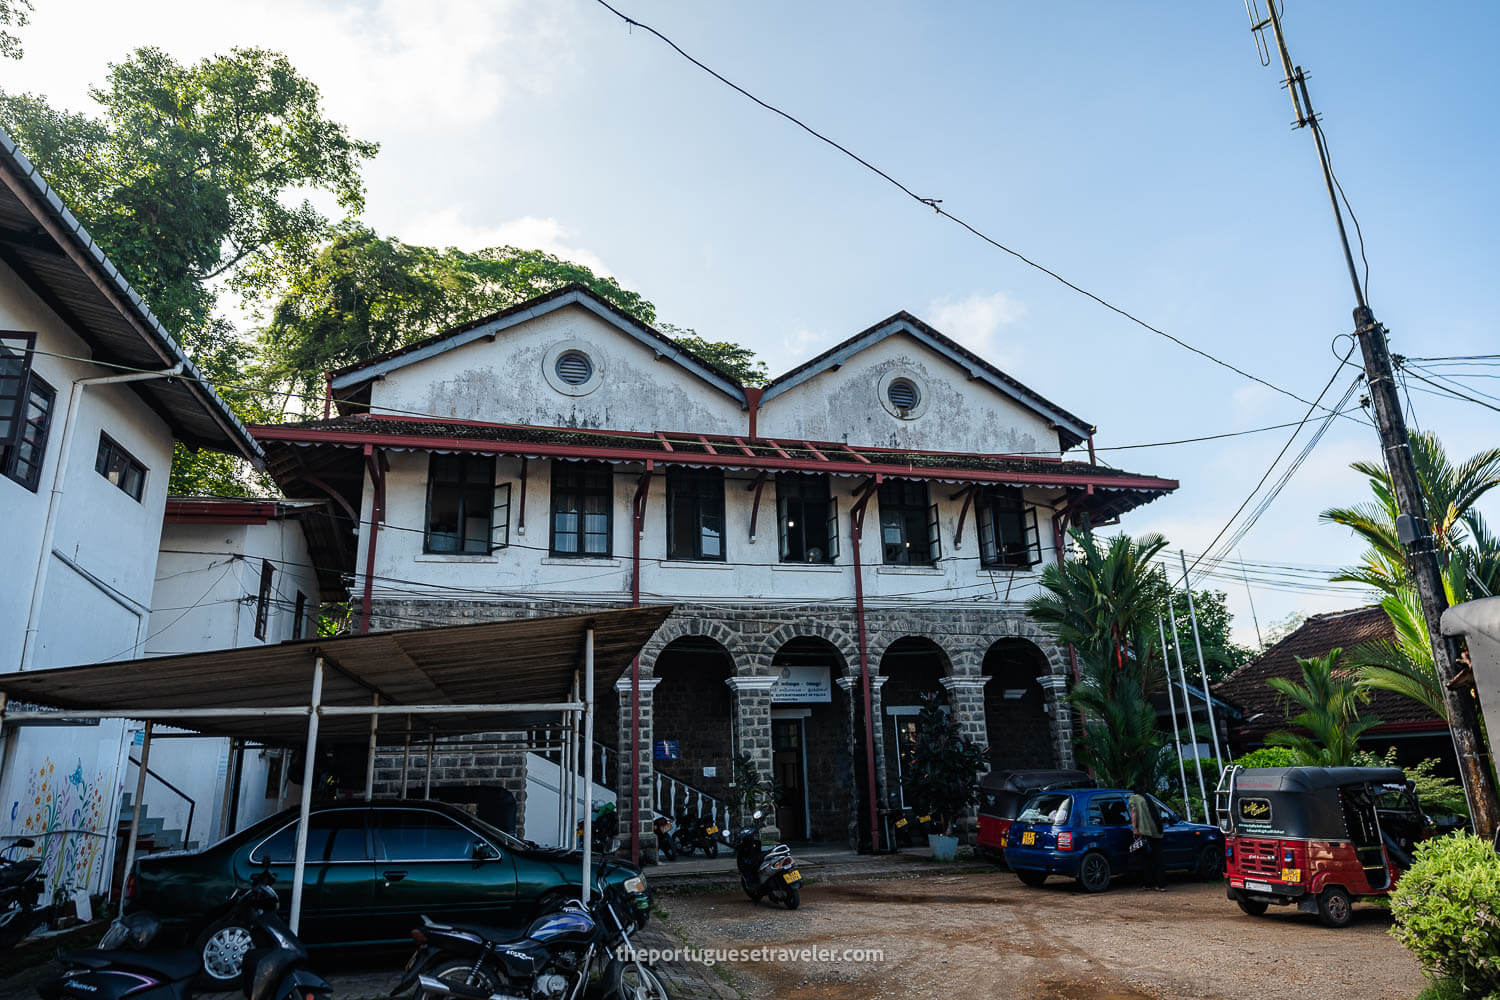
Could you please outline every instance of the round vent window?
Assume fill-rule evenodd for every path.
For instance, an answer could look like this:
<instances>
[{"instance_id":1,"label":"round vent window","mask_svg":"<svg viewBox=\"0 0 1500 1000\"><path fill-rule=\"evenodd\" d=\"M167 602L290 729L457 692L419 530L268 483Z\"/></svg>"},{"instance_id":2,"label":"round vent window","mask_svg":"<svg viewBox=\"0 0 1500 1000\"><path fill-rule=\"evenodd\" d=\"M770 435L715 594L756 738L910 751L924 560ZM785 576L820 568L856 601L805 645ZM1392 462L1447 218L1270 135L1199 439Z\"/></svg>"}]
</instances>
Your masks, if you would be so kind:
<instances>
[{"instance_id":1,"label":"round vent window","mask_svg":"<svg viewBox=\"0 0 1500 1000\"><path fill-rule=\"evenodd\" d=\"M560 355L555 364L555 371L559 379L570 386L581 386L592 378L594 371L593 363L587 355L579 351L571 350Z\"/></svg>"},{"instance_id":2,"label":"round vent window","mask_svg":"<svg viewBox=\"0 0 1500 1000\"><path fill-rule=\"evenodd\" d=\"M896 378L891 381L887 387L887 399L896 410L904 413L915 409L921 401L921 393L915 383L909 379L903 378Z\"/></svg>"}]
</instances>

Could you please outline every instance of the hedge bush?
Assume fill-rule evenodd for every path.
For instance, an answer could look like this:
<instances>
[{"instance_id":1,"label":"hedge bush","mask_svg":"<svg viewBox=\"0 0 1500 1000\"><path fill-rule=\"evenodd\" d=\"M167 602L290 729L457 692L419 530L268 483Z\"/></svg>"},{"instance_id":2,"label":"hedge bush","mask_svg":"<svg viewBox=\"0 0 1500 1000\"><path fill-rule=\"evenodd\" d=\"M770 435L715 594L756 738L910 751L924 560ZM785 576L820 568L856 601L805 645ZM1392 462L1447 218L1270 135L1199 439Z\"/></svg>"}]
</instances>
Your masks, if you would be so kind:
<instances>
[{"instance_id":1,"label":"hedge bush","mask_svg":"<svg viewBox=\"0 0 1500 1000\"><path fill-rule=\"evenodd\" d=\"M1391 909L1395 922L1390 933L1415 955L1428 972L1458 985L1464 996L1488 997L1500 992L1500 857L1488 842L1465 832L1431 840L1417 847L1414 865L1402 877L1391 897Z\"/></svg>"}]
</instances>

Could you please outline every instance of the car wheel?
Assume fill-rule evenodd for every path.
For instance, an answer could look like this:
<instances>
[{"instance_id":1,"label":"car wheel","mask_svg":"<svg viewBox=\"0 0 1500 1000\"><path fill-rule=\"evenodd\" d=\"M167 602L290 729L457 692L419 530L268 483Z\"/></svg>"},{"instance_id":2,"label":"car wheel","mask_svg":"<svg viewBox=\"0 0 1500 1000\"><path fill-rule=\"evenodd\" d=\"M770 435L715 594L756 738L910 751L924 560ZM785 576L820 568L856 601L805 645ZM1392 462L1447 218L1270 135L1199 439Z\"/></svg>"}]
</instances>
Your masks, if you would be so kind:
<instances>
[{"instance_id":1,"label":"car wheel","mask_svg":"<svg viewBox=\"0 0 1500 1000\"><path fill-rule=\"evenodd\" d=\"M1048 877L1048 873L1044 871L1021 869L1016 871L1017 876L1024 885L1031 887L1041 887Z\"/></svg>"},{"instance_id":2,"label":"car wheel","mask_svg":"<svg viewBox=\"0 0 1500 1000\"><path fill-rule=\"evenodd\" d=\"M1241 898L1236 901L1238 906L1245 914L1256 917L1264 915L1268 908L1268 903L1262 900L1245 899Z\"/></svg>"},{"instance_id":3,"label":"car wheel","mask_svg":"<svg viewBox=\"0 0 1500 1000\"><path fill-rule=\"evenodd\" d=\"M608 987L604 995L614 1000L670 1000L666 987L654 971L643 964L616 961L612 964L607 974Z\"/></svg>"},{"instance_id":4,"label":"car wheel","mask_svg":"<svg viewBox=\"0 0 1500 1000\"><path fill-rule=\"evenodd\" d=\"M1333 928L1343 928L1351 922L1353 902L1348 892L1341 887L1333 886L1324 890L1318 897L1318 915L1324 925Z\"/></svg>"},{"instance_id":5,"label":"car wheel","mask_svg":"<svg viewBox=\"0 0 1500 1000\"><path fill-rule=\"evenodd\" d=\"M1098 893L1107 889L1110 884L1112 872L1108 857L1097 851L1091 851L1083 857L1080 864L1079 885L1088 893Z\"/></svg>"},{"instance_id":6,"label":"car wheel","mask_svg":"<svg viewBox=\"0 0 1500 1000\"><path fill-rule=\"evenodd\" d=\"M508 984L492 970L483 966L477 967L472 959L450 954L441 954L430 963L424 974L450 986L461 987L475 987L487 994L497 993ZM418 988L413 1000L447 1000L440 995Z\"/></svg>"},{"instance_id":7,"label":"car wheel","mask_svg":"<svg viewBox=\"0 0 1500 1000\"><path fill-rule=\"evenodd\" d=\"M238 989L246 953L254 946L249 927L233 917L222 919L210 925L197 939L197 949L202 969L200 980L205 988L222 991Z\"/></svg>"},{"instance_id":8,"label":"car wheel","mask_svg":"<svg viewBox=\"0 0 1500 1000\"><path fill-rule=\"evenodd\" d=\"M1212 881L1217 880L1222 877L1223 857L1223 848L1215 844L1211 844L1203 847L1199 854L1197 873L1198 877L1205 881Z\"/></svg>"}]
</instances>

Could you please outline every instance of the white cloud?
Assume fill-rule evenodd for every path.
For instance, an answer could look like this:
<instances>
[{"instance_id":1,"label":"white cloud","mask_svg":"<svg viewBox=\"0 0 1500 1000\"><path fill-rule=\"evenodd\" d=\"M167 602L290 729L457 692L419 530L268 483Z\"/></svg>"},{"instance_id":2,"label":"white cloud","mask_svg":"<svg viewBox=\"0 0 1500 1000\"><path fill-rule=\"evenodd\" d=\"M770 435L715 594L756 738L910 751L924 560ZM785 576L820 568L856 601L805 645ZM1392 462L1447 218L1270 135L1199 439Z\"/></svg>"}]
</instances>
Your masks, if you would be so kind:
<instances>
[{"instance_id":1,"label":"white cloud","mask_svg":"<svg viewBox=\"0 0 1500 1000\"><path fill-rule=\"evenodd\" d=\"M1003 365L1013 363L1020 356L1021 346L1013 341L1001 344L997 336L1001 329L1019 320L1026 312L1026 306L1004 291L987 295L975 293L963 299L938 299L930 303L924 317L933 327L967 347L992 363Z\"/></svg>"},{"instance_id":2,"label":"white cloud","mask_svg":"<svg viewBox=\"0 0 1500 1000\"><path fill-rule=\"evenodd\" d=\"M537 249L588 267L597 274L620 277L598 254L574 242L571 231L555 218L527 216L490 225L467 218L461 208L449 207L438 211L415 216L398 228L397 234L403 242L443 247L452 246L471 251L494 246L508 245L523 249Z\"/></svg>"}]
</instances>

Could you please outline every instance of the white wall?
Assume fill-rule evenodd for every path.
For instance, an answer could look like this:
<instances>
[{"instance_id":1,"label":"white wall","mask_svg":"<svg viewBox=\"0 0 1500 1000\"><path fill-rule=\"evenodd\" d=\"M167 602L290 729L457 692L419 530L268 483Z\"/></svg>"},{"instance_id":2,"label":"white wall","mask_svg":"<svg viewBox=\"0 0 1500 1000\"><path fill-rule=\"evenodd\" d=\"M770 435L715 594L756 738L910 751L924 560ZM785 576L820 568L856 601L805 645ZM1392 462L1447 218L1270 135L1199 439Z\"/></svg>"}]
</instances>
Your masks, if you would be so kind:
<instances>
[{"instance_id":1,"label":"white wall","mask_svg":"<svg viewBox=\"0 0 1500 1000\"><path fill-rule=\"evenodd\" d=\"M559 787L561 769L559 765L535 753L526 753L526 824L522 834L528 839L542 846L561 846L569 840L566 831L561 842L558 837L557 818L560 803L565 798ZM592 796L593 807L616 802L616 792L594 782ZM576 797L576 814L581 817L585 815L581 781Z\"/></svg>"},{"instance_id":2,"label":"white wall","mask_svg":"<svg viewBox=\"0 0 1500 1000\"><path fill-rule=\"evenodd\" d=\"M392 452L387 480L387 523L379 532L373 592L378 596L462 599L523 599L540 595L627 598L630 590L631 506L639 472L619 471L614 477L613 555L608 559L549 557L551 461L533 460L528 465L525 535L519 534L520 459L497 458L497 480L512 483L511 546L490 555L423 554L428 454ZM839 504L840 554L835 565L782 564L779 560L775 485L769 480L762 495L754 543L748 538L753 501L749 476L731 473L725 482L726 559L723 563L666 561L665 474L658 471L652 480L643 532L641 584L644 598L735 601L851 599L853 592L853 558L848 536L850 492L861 481L850 477L834 478L832 487ZM1044 565L1054 560L1049 507L1038 506L1042 561L1031 571L981 570L974 510L967 514L961 548L953 544L962 501L948 499L957 486L933 482L929 497L940 506L944 555L935 567L883 566L877 499L870 500L861 555L865 568L865 598L872 603L918 599L927 602L960 599L1014 604L1036 593L1036 579ZM1026 494L1039 505L1049 502L1045 491ZM362 574L365 562L363 537L356 564ZM370 517L368 491L363 519Z\"/></svg>"},{"instance_id":3,"label":"white wall","mask_svg":"<svg viewBox=\"0 0 1500 1000\"><path fill-rule=\"evenodd\" d=\"M766 437L834 441L873 447L946 451L985 454L1058 454L1058 436L1046 419L979 379L969 380L967 370L908 335L897 333L852 356L841 367L823 373L765 401L758 416L758 433ZM921 388L924 399L918 416L906 420L890 411L881 395L881 379L888 375L908 377Z\"/></svg>"},{"instance_id":4,"label":"white wall","mask_svg":"<svg viewBox=\"0 0 1500 1000\"><path fill-rule=\"evenodd\" d=\"M652 350L580 306L569 306L501 332L493 342L478 340L395 371L373 384L371 402L376 412L429 414L460 419L537 425L646 431L690 429L700 433L743 433L746 419L743 405L671 361L658 358ZM587 352L604 371L597 388L585 395L568 395L552 387L543 374L549 351L570 343Z\"/></svg>"},{"instance_id":5,"label":"white wall","mask_svg":"<svg viewBox=\"0 0 1500 1000\"><path fill-rule=\"evenodd\" d=\"M64 475L52 548L97 580L97 584L49 552L44 611L32 666L38 668L128 656L144 630L143 614L150 607L153 570L172 457L171 431L126 384L85 388ZM38 345L32 369L57 391L39 489L33 493L7 477L0 477L0 511L6 527L0 534L0 560L12 583L0 589L0 670L14 670L19 665L54 476L65 433L65 423L75 379L110 374L113 370L52 356L87 357L90 351L8 268L0 264L0 328L38 332ZM149 470L141 502L131 498L93 470L101 432L105 431Z\"/></svg>"}]
</instances>

